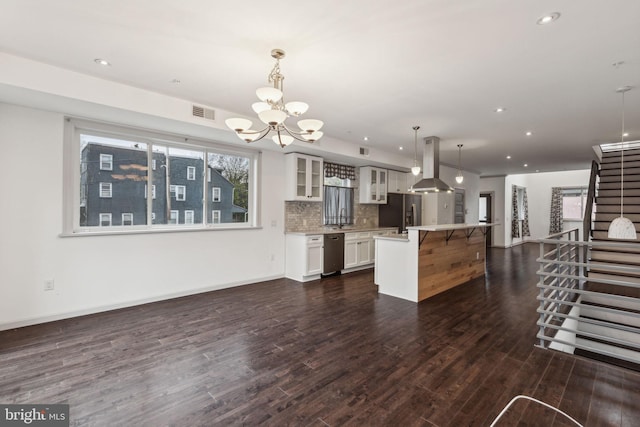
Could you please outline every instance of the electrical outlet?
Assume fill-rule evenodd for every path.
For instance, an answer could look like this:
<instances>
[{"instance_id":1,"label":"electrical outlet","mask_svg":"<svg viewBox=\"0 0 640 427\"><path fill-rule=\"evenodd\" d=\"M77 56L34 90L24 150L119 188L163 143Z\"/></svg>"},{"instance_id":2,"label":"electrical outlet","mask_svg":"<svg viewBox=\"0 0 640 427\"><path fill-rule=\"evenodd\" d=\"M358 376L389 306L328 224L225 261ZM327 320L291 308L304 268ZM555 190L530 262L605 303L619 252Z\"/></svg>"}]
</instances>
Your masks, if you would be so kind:
<instances>
[{"instance_id":1,"label":"electrical outlet","mask_svg":"<svg viewBox=\"0 0 640 427\"><path fill-rule=\"evenodd\" d=\"M54 280L52 279L48 279L44 281L44 289L45 291L49 291L54 290Z\"/></svg>"},{"instance_id":2,"label":"electrical outlet","mask_svg":"<svg viewBox=\"0 0 640 427\"><path fill-rule=\"evenodd\" d=\"M479 260L479 252L477 252L476 255L476 259Z\"/></svg>"}]
</instances>

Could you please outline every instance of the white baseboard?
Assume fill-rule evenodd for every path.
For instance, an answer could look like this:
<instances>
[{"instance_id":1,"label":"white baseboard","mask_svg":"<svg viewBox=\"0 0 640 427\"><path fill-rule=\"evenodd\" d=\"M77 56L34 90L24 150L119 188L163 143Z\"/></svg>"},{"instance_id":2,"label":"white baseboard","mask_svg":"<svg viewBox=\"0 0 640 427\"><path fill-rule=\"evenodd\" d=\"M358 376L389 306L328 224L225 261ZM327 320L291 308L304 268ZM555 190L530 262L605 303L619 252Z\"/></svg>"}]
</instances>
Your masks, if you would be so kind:
<instances>
[{"instance_id":1,"label":"white baseboard","mask_svg":"<svg viewBox=\"0 0 640 427\"><path fill-rule=\"evenodd\" d=\"M268 276L245 281L241 281L209 286L171 293L130 301L102 306L98 306L80 310L59 313L51 315L45 316L22 319L14 322L0 324L0 331L12 329L44 323L71 318L114 310L166 300L203 293L267 281L283 278L283 274L280 275Z\"/></svg>"}]
</instances>

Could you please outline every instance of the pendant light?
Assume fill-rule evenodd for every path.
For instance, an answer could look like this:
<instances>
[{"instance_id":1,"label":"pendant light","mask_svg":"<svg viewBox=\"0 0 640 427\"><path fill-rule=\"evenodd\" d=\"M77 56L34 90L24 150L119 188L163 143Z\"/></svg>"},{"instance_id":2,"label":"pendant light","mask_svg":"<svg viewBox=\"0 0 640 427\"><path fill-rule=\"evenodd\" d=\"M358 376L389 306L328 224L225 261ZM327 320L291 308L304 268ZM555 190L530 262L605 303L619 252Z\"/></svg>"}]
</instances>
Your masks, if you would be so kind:
<instances>
[{"instance_id":1,"label":"pendant light","mask_svg":"<svg viewBox=\"0 0 640 427\"><path fill-rule=\"evenodd\" d=\"M620 217L614 219L611 223L608 230L608 238L615 239L636 240L637 238L635 227L631 220L623 216L624 202L624 148L625 120L625 106L624 102L625 92L629 91L632 88L629 86L625 86L618 89L617 92L622 94L622 125L621 148L621 155L620 176L621 180L620 199Z\"/></svg>"},{"instance_id":2,"label":"pendant light","mask_svg":"<svg viewBox=\"0 0 640 427\"><path fill-rule=\"evenodd\" d=\"M463 144L458 144L457 146L459 150L458 167L458 173L455 179L458 184L460 184L462 183L464 179L461 168L461 149L463 146Z\"/></svg>"},{"instance_id":3,"label":"pendant light","mask_svg":"<svg viewBox=\"0 0 640 427\"><path fill-rule=\"evenodd\" d=\"M417 131L418 131L420 127L418 126L414 126L413 129L415 134L414 143L414 165L411 169L411 171L414 176L418 176L420 173L421 169L419 165L418 166L417 155Z\"/></svg>"}]
</instances>

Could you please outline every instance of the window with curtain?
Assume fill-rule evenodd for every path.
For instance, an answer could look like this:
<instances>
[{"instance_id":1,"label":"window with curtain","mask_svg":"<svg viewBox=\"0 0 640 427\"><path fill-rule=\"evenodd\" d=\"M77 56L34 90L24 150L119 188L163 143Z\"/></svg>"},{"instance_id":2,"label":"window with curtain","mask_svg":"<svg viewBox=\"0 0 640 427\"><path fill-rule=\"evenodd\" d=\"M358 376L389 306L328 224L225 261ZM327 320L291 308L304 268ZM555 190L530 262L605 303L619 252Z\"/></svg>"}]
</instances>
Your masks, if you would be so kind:
<instances>
[{"instance_id":1,"label":"window with curtain","mask_svg":"<svg viewBox=\"0 0 640 427\"><path fill-rule=\"evenodd\" d=\"M323 225L329 225L350 224L354 224L354 189L351 187L356 178L355 173L355 167L324 162L324 186L323 209Z\"/></svg>"},{"instance_id":2,"label":"window with curtain","mask_svg":"<svg viewBox=\"0 0 640 427\"><path fill-rule=\"evenodd\" d=\"M530 236L528 213L528 204L526 188L512 185L512 238Z\"/></svg>"}]
</instances>

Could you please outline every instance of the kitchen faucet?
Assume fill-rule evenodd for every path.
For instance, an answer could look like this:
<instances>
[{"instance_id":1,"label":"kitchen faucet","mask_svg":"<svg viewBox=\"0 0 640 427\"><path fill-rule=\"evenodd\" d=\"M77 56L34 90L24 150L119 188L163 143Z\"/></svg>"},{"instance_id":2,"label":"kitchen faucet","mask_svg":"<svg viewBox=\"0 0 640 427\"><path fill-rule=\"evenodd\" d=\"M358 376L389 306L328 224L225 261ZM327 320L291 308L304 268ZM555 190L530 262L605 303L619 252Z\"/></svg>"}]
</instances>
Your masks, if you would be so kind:
<instances>
[{"instance_id":1,"label":"kitchen faucet","mask_svg":"<svg viewBox=\"0 0 640 427\"><path fill-rule=\"evenodd\" d=\"M346 219L346 213L345 208L341 208L339 212L338 223L338 228L342 229L344 225L342 222L343 217L344 218Z\"/></svg>"}]
</instances>

